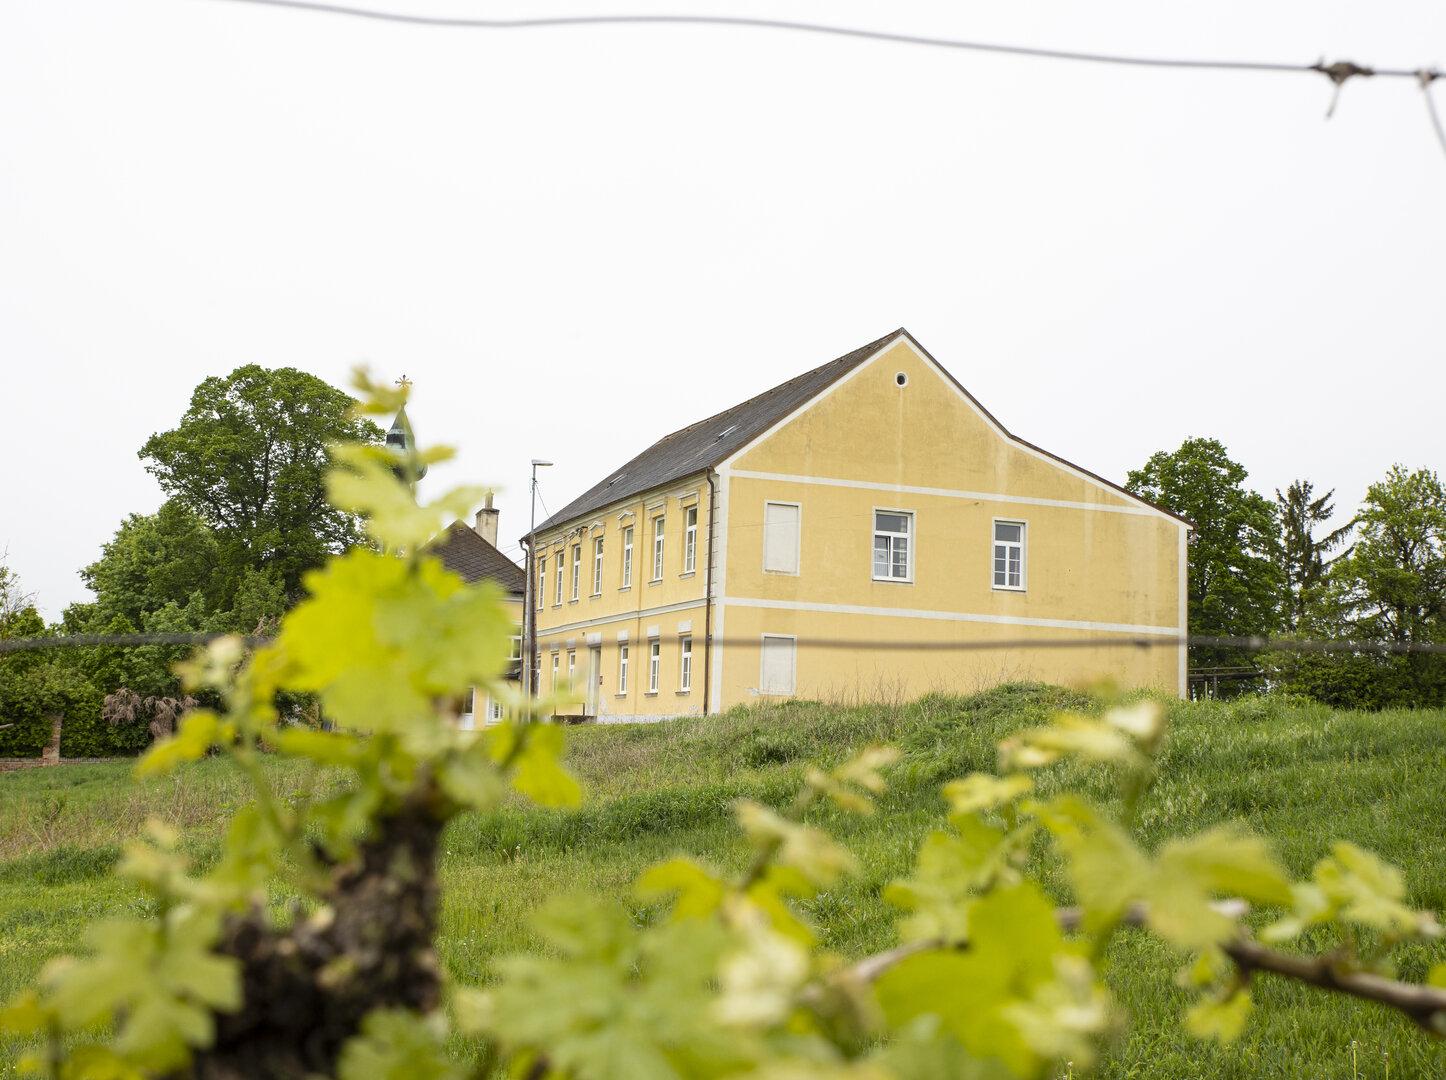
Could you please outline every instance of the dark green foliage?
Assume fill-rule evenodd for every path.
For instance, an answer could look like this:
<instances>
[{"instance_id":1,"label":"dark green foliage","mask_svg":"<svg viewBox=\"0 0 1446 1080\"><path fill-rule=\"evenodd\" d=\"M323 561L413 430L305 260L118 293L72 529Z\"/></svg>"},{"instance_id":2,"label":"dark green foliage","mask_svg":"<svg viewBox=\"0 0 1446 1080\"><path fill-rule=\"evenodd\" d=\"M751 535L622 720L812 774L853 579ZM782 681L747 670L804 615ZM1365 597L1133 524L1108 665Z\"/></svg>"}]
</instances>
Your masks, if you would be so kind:
<instances>
[{"instance_id":1,"label":"dark green foliage","mask_svg":"<svg viewBox=\"0 0 1446 1080\"><path fill-rule=\"evenodd\" d=\"M283 595L292 602L300 596L300 576L330 555L360 541L355 516L326 503L323 475L328 465L327 446L339 441L378 442L383 434L372 422L352 417L353 398L314 376L292 368L269 369L248 364L223 377L207 378L194 389L188 410L174 429L151 436L139 453L165 492L213 530L221 564L237 575L230 583L234 590L243 567L273 572Z\"/></svg>"},{"instance_id":2,"label":"dark green foliage","mask_svg":"<svg viewBox=\"0 0 1446 1080\"><path fill-rule=\"evenodd\" d=\"M1287 594L1282 614L1284 628L1293 632L1300 627L1309 607L1318 600L1319 591L1324 586L1327 570L1334 560L1327 556L1345 543L1355 522L1349 522L1317 538L1314 534L1315 527L1328 521L1334 514L1332 501L1334 490L1313 499L1313 484L1307 480L1296 480L1282 493L1278 488L1275 497L1281 532L1280 554L1281 568Z\"/></svg>"},{"instance_id":3,"label":"dark green foliage","mask_svg":"<svg viewBox=\"0 0 1446 1080\"><path fill-rule=\"evenodd\" d=\"M1243 486L1248 471L1229 457L1225 447L1216 439L1195 438L1186 440L1175 452L1156 452L1141 469L1129 472L1127 483L1129 490L1190 520L1194 527L1190 537L1188 590L1190 634L1210 636L1243 636L1273 633L1279 625L1285 581L1281 571L1275 506L1269 500ZM1249 663L1248 655L1233 649L1191 648L1191 663L1194 668Z\"/></svg>"},{"instance_id":4,"label":"dark green foliage","mask_svg":"<svg viewBox=\"0 0 1446 1080\"><path fill-rule=\"evenodd\" d=\"M1407 644L1446 644L1446 492L1435 472L1394 466L1382 481L1371 486L1357 519L1358 539L1351 551L1332 564L1321 585L1309 595L1300 628L1316 636ZM1446 656L1421 654L1381 656L1365 654L1270 658L1269 665L1279 685L1341 707L1368 708L1438 705L1446 701Z\"/></svg>"}]
</instances>

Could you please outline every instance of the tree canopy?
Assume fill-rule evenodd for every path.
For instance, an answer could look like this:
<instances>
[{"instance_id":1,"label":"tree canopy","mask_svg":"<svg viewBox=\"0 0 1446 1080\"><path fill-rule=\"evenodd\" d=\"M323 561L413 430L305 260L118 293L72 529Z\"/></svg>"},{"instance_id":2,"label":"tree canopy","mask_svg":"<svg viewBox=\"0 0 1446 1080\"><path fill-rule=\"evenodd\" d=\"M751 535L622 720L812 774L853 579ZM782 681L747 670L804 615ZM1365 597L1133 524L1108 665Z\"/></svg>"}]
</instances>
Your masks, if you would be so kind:
<instances>
[{"instance_id":1,"label":"tree canopy","mask_svg":"<svg viewBox=\"0 0 1446 1080\"><path fill-rule=\"evenodd\" d=\"M1191 438L1173 452L1157 451L1140 469L1129 472L1127 482L1129 490L1188 519L1193 525L1189 546L1188 604L1191 635L1226 636L1268 634L1278 627L1284 582L1280 568L1276 510L1269 500L1245 487L1247 469L1230 458L1226 449L1216 438ZM1244 658L1235 650L1191 649L1194 666L1233 663Z\"/></svg>"},{"instance_id":2,"label":"tree canopy","mask_svg":"<svg viewBox=\"0 0 1446 1080\"><path fill-rule=\"evenodd\" d=\"M301 575L362 538L355 515L328 505L323 482L329 445L339 442L377 442L383 434L373 422L353 416L353 398L316 377L293 368L267 369L255 364L242 366L226 376L205 378L194 390L188 408L176 428L152 435L138 453L168 496L213 529L224 565L235 570L244 567L275 572L289 602L299 597Z\"/></svg>"}]
</instances>

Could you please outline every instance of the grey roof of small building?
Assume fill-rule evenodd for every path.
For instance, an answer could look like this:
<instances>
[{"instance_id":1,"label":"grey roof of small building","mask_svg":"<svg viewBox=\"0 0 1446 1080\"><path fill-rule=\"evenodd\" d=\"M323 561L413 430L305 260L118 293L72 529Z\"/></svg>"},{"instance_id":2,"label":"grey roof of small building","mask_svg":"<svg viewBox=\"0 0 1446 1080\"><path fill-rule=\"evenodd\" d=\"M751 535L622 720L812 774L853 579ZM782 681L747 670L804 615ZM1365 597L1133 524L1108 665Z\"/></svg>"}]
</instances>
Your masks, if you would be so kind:
<instances>
[{"instance_id":1,"label":"grey roof of small building","mask_svg":"<svg viewBox=\"0 0 1446 1080\"><path fill-rule=\"evenodd\" d=\"M823 391L894 338L907 332L900 329L794 378L726 410L667 435L604 478L538 526L538 532L588 514L606 506L716 466L760 434Z\"/></svg>"},{"instance_id":2,"label":"grey roof of small building","mask_svg":"<svg viewBox=\"0 0 1446 1080\"><path fill-rule=\"evenodd\" d=\"M484 579L495 581L509 592L521 596L525 591L525 574L522 568L511 560L469 526L460 521L452 524L430 549L430 553L439 558L445 566L470 584Z\"/></svg>"}]
</instances>

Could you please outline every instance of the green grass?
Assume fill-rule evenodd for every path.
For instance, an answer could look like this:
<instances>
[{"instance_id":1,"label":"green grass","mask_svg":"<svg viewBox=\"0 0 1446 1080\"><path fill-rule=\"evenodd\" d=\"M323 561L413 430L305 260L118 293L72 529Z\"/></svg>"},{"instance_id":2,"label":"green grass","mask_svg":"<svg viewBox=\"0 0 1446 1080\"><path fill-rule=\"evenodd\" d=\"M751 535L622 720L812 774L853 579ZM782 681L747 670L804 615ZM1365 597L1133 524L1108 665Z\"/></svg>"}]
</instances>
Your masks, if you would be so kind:
<instances>
[{"instance_id":1,"label":"green grass","mask_svg":"<svg viewBox=\"0 0 1446 1080\"><path fill-rule=\"evenodd\" d=\"M731 824L729 804L741 795L778 803L794 792L804 763L835 761L867 743L888 742L904 751L878 815L864 820L824 811L819 819L859 855L865 874L818 897L807 909L828 947L850 956L893 945L893 914L879 898L884 883L907 872L919 839L942 820L941 782L992 764L997 739L1075 700L1067 691L1018 685L964 698L933 696L906 706L846 707L789 702L697 721L570 730L570 762L588 789L586 806L570 813L516 807L456 821L445 836L441 956L463 979L484 979L491 957L534 945L527 916L549 897L575 890L628 901L631 882L649 863L680 851L725 867L740 866L746 854ZM1291 871L1305 875L1335 837L1352 839L1404 868L1414 904L1446 911L1446 711L1339 713L1308 704L1253 698L1233 706L1205 703L1175 706L1161 779L1143 805L1139 830L1146 845L1232 818L1270 835ZM168 780L135 784L124 762L0 774L0 999L26 984L49 956L76 948L86 922L136 906L136 894L108 875L122 842L151 813L181 826L188 852L203 860L215 851L223 819L244 790L220 761L196 763ZM1254 986L1258 1009L1241 1041L1227 1049L1195 1043L1179 1027L1185 995L1171 981L1180 960L1144 934L1129 932L1112 945L1108 977L1131 1018L1130 1031L1112 1050L1099 1072L1106 1077L1230 1078L1385 1078L1404 1078L1446 1076L1446 1049L1385 1009L1261 977ZM1403 976L1420 979L1431 964L1446 959L1446 946L1403 949L1397 960ZM1107 798L1104 775L1065 769L1047 782ZM301 773L278 761L269 767L282 791L295 791Z\"/></svg>"}]
</instances>

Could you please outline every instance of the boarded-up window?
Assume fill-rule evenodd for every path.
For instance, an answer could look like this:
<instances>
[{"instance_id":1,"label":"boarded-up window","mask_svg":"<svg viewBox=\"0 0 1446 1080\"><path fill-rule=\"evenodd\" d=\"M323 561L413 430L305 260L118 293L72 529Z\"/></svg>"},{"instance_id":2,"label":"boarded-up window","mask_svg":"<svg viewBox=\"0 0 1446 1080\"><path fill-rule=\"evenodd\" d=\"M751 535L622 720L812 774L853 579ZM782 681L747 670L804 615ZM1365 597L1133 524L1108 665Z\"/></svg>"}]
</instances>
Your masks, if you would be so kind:
<instances>
[{"instance_id":1,"label":"boarded-up window","mask_svg":"<svg viewBox=\"0 0 1446 1080\"><path fill-rule=\"evenodd\" d=\"M799 541L800 507L796 504L767 502L765 506L764 519L764 571L795 574L799 573Z\"/></svg>"},{"instance_id":2,"label":"boarded-up window","mask_svg":"<svg viewBox=\"0 0 1446 1080\"><path fill-rule=\"evenodd\" d=\"M762 640L761 659L760 692L768 694L794 694L796 683L796 641L790 637L765 635Z\"/></svg>"}]
</instances>

